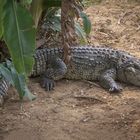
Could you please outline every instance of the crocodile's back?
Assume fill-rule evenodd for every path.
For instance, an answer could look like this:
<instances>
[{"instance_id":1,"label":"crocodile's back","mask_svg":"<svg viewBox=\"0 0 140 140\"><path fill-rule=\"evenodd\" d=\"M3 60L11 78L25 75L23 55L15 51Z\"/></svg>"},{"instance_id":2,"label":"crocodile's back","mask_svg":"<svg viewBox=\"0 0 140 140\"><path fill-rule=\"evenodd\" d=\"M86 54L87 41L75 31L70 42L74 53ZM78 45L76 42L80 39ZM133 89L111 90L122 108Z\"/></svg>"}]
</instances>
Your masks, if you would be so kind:
<instances>
[{"instance_id":1,"label":"crocodile's back","mask_svg":"<svg viewBox=\"0 0 140 140\"><path fill-rule=\"evenodd\" d=\"M103 72L108 69L113 68L117 68L118 62L119 61L125 59L125 57L129 57L131 56L127 53L122 51L115 50L110 48L90 47L74 47L72 48L71 49L71 59L68 65L68 71L65 77L69 79L81 79L94 80L98 80L98 79L102 72Z\"/></svg>"},{"instance_id":2,"label":"crocodile's back","mask_svg":"<svg viewBox=\"0 0 140 140\"><path fill-rule=\"evenodd\" d=\"M65 76L66 78L71 79L81 79L94 80L98 80L99 75L104 71L110 68L116 68L119 60L121 59L121 60L126 57L131 57L128 53L118 50L114 50L114 49L102 47L96 47L85 46L81 47L72 47L70 48L71 54L71 58L68 64L68 70ZM46 62L50 61L51 58L55 57L59 57L62 59L63 59L63 55L64 53L63 48L45 48L37 50L34 56L35 60L34 69L33 67L32 75L35 76L39 75L45 72L47 67L47 63Z\"/></svg>"}]
</instances>

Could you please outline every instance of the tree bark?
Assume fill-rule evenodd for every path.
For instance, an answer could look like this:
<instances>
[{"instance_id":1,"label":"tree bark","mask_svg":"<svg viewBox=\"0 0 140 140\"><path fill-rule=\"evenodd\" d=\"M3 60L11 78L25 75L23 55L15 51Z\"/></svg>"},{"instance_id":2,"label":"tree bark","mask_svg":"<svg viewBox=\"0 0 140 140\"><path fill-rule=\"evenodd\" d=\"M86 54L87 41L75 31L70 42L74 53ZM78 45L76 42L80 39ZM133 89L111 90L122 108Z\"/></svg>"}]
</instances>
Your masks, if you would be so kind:
<instances>
[{"instance_id":1,"label":"tree bark","mask_svg":"<svg viewBox=\"0 0 140 140\"><path fill-rule=\"evenodd\" d=\"M62 45L64 49L64 60L67 64L68 62L68 61L70 54L69 47L72 46L76 45L77 43L77 36L75 32L75 27L74 20L76 16L74 7L75 1L76 0L62 0L61 13L61 23L62 39Z\"/></svg>"}]
</instances>

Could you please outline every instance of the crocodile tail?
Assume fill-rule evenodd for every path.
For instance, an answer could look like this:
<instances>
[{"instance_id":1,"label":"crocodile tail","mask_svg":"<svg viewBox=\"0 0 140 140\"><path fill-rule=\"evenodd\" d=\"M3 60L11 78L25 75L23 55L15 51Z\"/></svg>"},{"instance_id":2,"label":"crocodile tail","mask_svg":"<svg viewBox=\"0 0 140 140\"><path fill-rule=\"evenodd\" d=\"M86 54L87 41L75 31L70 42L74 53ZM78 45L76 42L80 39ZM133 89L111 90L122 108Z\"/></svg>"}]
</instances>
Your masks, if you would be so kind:
<instances>
[{"instance_id":1,"label":"crocodile tail","mask_svg":"<svg viewBox=\"0 0 140 140\"><path fill-rule=\"evenodd\" d=\"M8 90L10 86L9 82L6 80L4 80L6 79L2 77L0 80L0 106L2 106L4 102L4 101L8 95Z\"/></svg>"}]
</instances>

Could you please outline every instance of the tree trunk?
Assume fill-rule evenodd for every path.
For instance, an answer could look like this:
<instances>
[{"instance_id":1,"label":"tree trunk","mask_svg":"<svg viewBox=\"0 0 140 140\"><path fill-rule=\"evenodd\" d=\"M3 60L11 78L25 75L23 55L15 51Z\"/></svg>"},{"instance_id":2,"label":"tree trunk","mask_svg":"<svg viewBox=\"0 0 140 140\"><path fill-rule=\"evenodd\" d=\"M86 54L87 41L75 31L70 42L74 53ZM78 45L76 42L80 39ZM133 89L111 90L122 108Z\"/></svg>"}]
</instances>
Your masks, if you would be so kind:
<instances>
[{"instance_id":1,"label":"tree trunk","mask_svg":"<svg viewBox=\"0 0 140 140\"><path fill-rule=\"evenodd\" d=\"M75 0L62 0L61 13L61 23L62 39L62 45L64 49L64 60L67 64L69 57L70 53L69 48L71 46L73 46L77 44L76 36L75 32L74 19L76 16L75 17L75 12L73 6L75 4Z\"/></svg>"}]
</instances>

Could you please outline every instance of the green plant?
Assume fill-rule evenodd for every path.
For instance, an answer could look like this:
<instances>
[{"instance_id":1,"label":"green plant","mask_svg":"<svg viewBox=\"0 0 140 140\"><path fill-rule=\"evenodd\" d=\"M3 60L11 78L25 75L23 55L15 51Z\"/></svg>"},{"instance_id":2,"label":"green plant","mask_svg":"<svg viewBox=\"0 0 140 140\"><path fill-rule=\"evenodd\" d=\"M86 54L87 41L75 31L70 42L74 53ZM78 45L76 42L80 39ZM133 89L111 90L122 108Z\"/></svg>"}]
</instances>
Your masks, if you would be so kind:
<instances>
[{"instance_id":1,"label":"green plant","mask_svg":"<svg viewBox=\"0 0 140 140\"><path fill-rule=\"evenodd\" d=\"M51 29L52 31L57 32L61 32L61 9L59 8L48 8L46 12L45 18L44 18L45 20L43 22L43 29L47 30L45 31L47 32ZM80 15L79 15L82 20L83 27L82 25L81 27L81 24L77 21L75 21L75 30L81 41L82 40L86 42L86 36L89 35L89 34L91 30L91 23L88 17L84 12L80 12Z\"/></svg>"},{"instance_id":2,"label":"green plant","mask_svg":"<svg viewBox=\"0 0 140 140\"><path fill-rule=\"evenodd\" d=\"M19 93L20 98L24 96L25 93L26 92L21 89L23 89L25 84L21 85L20 82L21 80L26 81L26 79L27 75L31 72L34 61L33 56L35 48L35 32L34 23L31 15L29 11L19 3L14 0L4 0L6 1L0 0L0 12L1 16L0 30L0 36L2 40L4 40L7 46L11 56L13 66L14 66L15 70L13 81L16 84L14 84ZM12 72L13 68L12 66L12 69L6 69ZM16 77L20 77L20 81L19 81L18 81ZM1 72L4 67L3 68L1 64ZM3 72L2 74L6 77L7 77ZM19 90L20 88L20 91L24 91L23 92L19 92ZM17 84L18 82L19 82L19 84Z\"/></svg>"},{"instance_id":3,"label":"green plant","mask_svg":"<svg viewBox=\"0 0 140 140\"><path fill-rule=\"evenodd\" d=\"M27 81L27 77L30 73L32 69L34 62L33 55L35 51L35 46L36 30L38 26L39 21L43 15L44 12L48 11L49 7L55 6L56 7L60 7L61 5L61 0L8 0L0 0L0 40L4 40L6 44L10 53L12 61L12 63L8 61L7 63L1 64L0 65L0 74L2 74L17 90L21 99L26 95L27 96L31 99L34 99L34 96L32 95L27 87L26 83ZM61 28L60 23L60 16L54 16L52 11L50 14L53 22L54 20L56 24L51 25L51 28L56 28L59 32ZM84 31L85 30L88 35L91 28L91 27L90 23L88 19L85 14L81 13L81 17L83 18ZM82 30L83 30L80 26L80 24L76 23L77 32L83 37L85 37L85 35Z\"/></svg>"},{"instance_id":4,"label":"green plant","mask_svg":"<svg viewBox=\"0 0 140 140\"><path fill-rule=\"evenodd\" d=\"M15 67L14 67L12 62L7 60L7 61L1 64L0 65L0 72L2 77L4 74L5 79L10 82L9 83L9 84L16 88L19 94L20 99L24 98L22 97L26 97L31 100L32 100L36 98L29 90L26 84L26 82L25 75L17 72L15 69ZM2 78L1 76L0 79Z\"/></svg>"}]
</instances>

